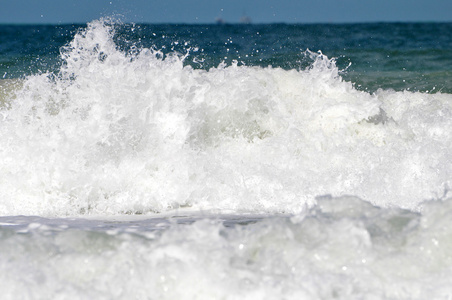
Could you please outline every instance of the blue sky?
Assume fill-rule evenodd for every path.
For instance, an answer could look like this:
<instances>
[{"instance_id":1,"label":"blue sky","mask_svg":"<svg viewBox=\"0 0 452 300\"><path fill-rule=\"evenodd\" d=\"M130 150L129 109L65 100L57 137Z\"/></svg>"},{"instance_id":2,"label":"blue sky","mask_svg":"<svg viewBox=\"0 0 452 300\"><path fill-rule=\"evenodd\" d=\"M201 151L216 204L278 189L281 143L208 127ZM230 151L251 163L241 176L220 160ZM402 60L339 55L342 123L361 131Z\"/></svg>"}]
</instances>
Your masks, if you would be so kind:
<instances>
[{"instance_id":1,"label":"blue sky","mask_svg":"<svg viewBox=\"0 0 452 300\"><path fill-rule=\"evenodd\" d=\"M122 15L124 22L170 23L212 23L217 18L223 18L226 22L237 23L243 15L248 15L254 23L271 23L275 22L298 23L333 23L356 22L399 21L452 21L452 0L282 0L159 0L14 0L0 0L0 23L85 23L98 18L118 14Z\"/></svg>"}]
</instances>

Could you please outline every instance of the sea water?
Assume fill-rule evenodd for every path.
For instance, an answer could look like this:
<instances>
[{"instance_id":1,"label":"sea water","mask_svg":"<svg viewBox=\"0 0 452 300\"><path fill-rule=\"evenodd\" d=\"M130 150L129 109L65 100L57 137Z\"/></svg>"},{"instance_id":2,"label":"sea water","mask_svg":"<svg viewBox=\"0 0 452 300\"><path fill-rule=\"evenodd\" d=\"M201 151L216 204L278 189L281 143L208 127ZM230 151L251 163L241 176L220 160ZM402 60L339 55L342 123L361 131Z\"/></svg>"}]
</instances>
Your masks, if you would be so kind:
<instances>
[{"instance_id":1,"label":"sea water","mask_svg":"<svg viewBox=\"0 0 452 300\"><path fill-rule=\"evenodd\" d=\"M0 154L0 292L3 299L397 299L451 299L452 253L452 205L449 188L452 184L452 81L452 24L430 23L416 24L292 25L163 25L127 24L99 19L86 25L44 26L0 26Z\"/></svg>"}]
</instances>

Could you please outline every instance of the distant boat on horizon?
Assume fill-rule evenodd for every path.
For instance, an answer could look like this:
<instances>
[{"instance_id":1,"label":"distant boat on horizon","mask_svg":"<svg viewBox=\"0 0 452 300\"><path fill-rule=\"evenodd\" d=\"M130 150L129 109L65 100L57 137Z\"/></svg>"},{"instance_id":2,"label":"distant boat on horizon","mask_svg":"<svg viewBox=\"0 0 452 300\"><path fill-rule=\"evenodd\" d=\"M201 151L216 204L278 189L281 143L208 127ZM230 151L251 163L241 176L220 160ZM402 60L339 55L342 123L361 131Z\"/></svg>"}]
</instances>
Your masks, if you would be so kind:
<instances>
[{"instance_id":1,"label":"distant boat on horizon","mask_svg":"<svg viewBox=\"0 0 452 300\"><path fill-rule=\"evenodd\" d=\"M215 20L215 23L221 25L226 24L225 20L222 18L221 17L217 17Z\"/></svg>"},{"instance_id":2,"label":"distant boat on horizon","mask_svg":"<svg viewBox=\"0 0 452 300\"><path fill-rule=\"evenodd\" d=\"M239 20L239 24L251 24L252 22L251 18L249 16L245 15L243 15ZM228 24L222 17L217 17L215 20L215 24L221 25Z\"/></svg>"},{"instance_id":3,"label":"distant boat on horizon","mask_svg":"<svg viewBox=\"0 0 452 300\"><path fill-rule=\"evenodd\" d=\"M243 24L251 24L252 22L251 18L249 16L245 15L243 15L240 19L240 23Z\"/></svg>"}]
</instances>

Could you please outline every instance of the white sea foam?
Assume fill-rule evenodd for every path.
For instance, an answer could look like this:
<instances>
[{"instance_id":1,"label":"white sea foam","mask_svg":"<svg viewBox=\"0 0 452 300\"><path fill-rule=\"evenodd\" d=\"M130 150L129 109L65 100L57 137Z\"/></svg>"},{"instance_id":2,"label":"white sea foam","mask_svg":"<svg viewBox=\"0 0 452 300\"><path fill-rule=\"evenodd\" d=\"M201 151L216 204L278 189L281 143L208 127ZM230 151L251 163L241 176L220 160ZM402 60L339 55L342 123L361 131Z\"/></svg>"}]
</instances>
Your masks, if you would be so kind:
<instances>
[{"instance_id":1,"label":"white sea foam","mask_svg":"<svg viewBox=\"0 0 452 300\"><path fill-rule=\"evenodd\" d=\"M446 196L452 173L452 138L448 129L452 127L452 96L448 94L430 94L381 90L373 94L356 90L351 83L343 81L334 62L321 54L313 54L313 64L308 70L289 70L231 65L204 70L197 70L183 64L183 57L174 54L162 59L158 51L143 48L136 54L121 52L113 42L113 26L101 21L93 21L85 31L80 31L62 52L64 63L57 77L46 74L28 77L16 91L10 109L1 109L0 214L56 216L88 214L101 215L159 212L185 207L195 210L216 210L297 213L316 202L315 197L321 195L355 195L374 204L416 209L422 201Z\"/></svg>"},{"instance_id":2,"label":"white sea foam","mask_svg":"<svg viewBox=\"0 0 452 300\"><path fill-rule=\"evenodd\" d=\"M451 295L450 280L452 267L450 218L452 217L451 200L426 203L422 214L395 208L379 208L353 197L331 198L320 198L316 207L294 217L268 217L261 219L242 217L241 222L248 222L247 226L225 226L229 218L191 220L192 224L177 224L164 219L162 229L158 229L158 222L138 221L129 223L47 219L32 217L1 217L0 221L18 225L0 228L1 247L0 252L0 287L3 299L128 299L132 296L136 299L425 299L442 299Z\"/></svg>"},{"instance_id":3,"label":"white sea foam","mask_svg":"<svg viewBox=\"0 0 452 300\"><path fill-rule=\"evenodd\" d=\"M451 155L452 95L380 90L373 94L356 90L351 83L343 81L334 62L323 55L307 52L312 58L312 65L307 71L222 65L207 71L184 66L184 57L174 54L163 59L158 51L143 48L136 54L120 52L112 40L113 26L102 21L94 21L61 52L64 63L58 76L48 74L31 76L20 83L1 81L0 172L0 289L3 299L274 299L444 299L452 295L449 280L452 274L451 201L448 189L451 184ZM127 215L135 213L151 213L145 216ZM70 215L77 218L53 218Z\"/></svg>"}]
</instances>

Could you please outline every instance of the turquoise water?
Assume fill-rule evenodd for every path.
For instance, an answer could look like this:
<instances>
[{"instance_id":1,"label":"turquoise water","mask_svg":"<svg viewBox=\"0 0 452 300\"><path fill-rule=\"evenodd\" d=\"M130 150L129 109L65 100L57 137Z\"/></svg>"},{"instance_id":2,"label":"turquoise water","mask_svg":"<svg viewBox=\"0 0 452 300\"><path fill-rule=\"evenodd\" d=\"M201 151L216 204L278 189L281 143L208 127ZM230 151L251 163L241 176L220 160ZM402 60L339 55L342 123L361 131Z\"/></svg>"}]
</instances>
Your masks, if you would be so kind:
<instances>
[{"instance_id":1,"label":"turquoise water","mask_svg":"<svg viewBox=\"0 0 452 300\"><path fill-rule=\"evenodd\" d=\"M0 231L0 290L2 299L447 299L452 297L452 245L451 232L452 141L451 24L255 25L135 25L96 20L84 25L50 26L0 26Z\"/></svg>"}]
</instances>

